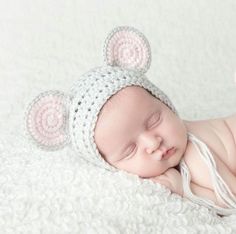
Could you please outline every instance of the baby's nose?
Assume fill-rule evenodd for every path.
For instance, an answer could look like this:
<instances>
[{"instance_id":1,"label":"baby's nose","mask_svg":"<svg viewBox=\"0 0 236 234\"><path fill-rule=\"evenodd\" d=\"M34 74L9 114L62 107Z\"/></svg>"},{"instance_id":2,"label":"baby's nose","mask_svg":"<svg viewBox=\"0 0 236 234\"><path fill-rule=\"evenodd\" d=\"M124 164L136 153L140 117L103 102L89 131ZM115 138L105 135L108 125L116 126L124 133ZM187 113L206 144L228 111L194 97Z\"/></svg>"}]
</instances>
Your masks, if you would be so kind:
<instances>
[{"instance_id":1,"label":"baby's nose","mask_svg":"<svg viewBox=\"0 0 236 234\"><path fill-rule=\"evenodd\" d=\"M147 146L146 151L149 155L150 154L154 152L159 148L161 140L157 140L155 141L154 141Z\"/></svg>"},{"instance_id":2,"label":"baby's nose","mask_svg":"<svg viewBox=\"0 0 236 234\"><path fill-rule=\"evenodd\" d=\"M159 148L162 141L162 138L160 136L150 135L152 134L147 134L143 137L144 143L144 147L146 148L146 152L149 154L155 151Z\"/></svg>"}]
</instances>

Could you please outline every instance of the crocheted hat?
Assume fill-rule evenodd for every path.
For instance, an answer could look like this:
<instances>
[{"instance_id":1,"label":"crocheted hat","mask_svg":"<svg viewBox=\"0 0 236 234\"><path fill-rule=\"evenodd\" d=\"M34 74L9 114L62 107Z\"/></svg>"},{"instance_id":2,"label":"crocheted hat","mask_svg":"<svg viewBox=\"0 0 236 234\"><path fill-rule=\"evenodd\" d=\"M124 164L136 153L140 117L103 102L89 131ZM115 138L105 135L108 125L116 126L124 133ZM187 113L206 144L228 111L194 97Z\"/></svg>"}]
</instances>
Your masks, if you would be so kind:
<instances>
[{"instance_id":1,"label":"crocheted hat","mask_svg":"<svg viewBox=\"0 0 236 234\"><path fill-rule=\"evenodd\" d=\"M105 41L105 45L103 50L105 65L100 67L93 68L79 78L72 87L68 94L58 91L49 91L42 93L36 97L28 107L26 115L26 126L28 134L33 141L40 147L47 150L57 150L67 145L71 145L80 157L97 166L114 171L118 170L105 161L99 152L94 139L94 132L99 113L103 106L109 98L123 88L134 85L142 87L169 107L172 111L178 115L176 110L167 96L144 75L150 66L151 60L151 52L149 44L144 35L136 29L132 27L117 27L110 33Z\"/></svg>"}]
</instances>

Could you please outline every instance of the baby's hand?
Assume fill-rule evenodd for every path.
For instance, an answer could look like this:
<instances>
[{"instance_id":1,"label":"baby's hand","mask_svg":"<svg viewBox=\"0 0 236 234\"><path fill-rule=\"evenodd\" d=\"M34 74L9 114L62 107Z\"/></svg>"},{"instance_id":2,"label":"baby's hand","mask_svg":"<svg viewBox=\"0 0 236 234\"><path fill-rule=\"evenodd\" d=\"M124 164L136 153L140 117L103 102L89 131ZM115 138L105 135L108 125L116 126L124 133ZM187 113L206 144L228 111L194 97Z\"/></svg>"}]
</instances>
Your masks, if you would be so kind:
<instances>
[{"instance_id":1,"label":"baby's hand","mask_svg":"<svg viewBox=\"0 0 236 234\"><path fill-rule=\"evenodd\" d=\"M167 187L173 192L178 194L181 196L183 196L183 191L182 178L180 173L174 168L169 168L169 169L159 176L153 177L150 179L153 181L161 184Z\"/></svg>"}]
</instances>

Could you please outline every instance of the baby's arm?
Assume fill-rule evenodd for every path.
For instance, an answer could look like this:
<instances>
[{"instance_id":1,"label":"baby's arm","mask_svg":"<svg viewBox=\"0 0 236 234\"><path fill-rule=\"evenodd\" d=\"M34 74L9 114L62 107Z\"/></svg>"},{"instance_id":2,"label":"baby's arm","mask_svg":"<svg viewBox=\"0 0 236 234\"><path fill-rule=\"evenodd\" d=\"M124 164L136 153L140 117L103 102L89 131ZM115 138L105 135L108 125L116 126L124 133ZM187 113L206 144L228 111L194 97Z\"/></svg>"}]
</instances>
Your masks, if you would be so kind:
<instances>
[{"instance_id":1,"label":"baby's arm","mask_svg":"<svg viewBox=\"0 0 236 234\"><path fill-rule=\"evenodd\" d=\"M182 196L184 196L181 174L174 168L169 168L166 172L159 176L151 178L153 181L161 184L167 187L173 192L178 194ZM216 196L214 191L210 189L203 187L195 183L191 182L190 183L190 187L193 193L194 194L200 197L206 198L211 200L217 205L221 207L226 208L226 207L223 203L218 200Z\"/></svg>"},{"instance_id":2,"label":"baby's arm","mask_svg":"<svg viewBox=\"0 0 236 234\"><path fill-rule=\"evenodd\" d=\"M150 179L153 181L159 183L167 187L173 192L178 194L181 196L183 196L183 190L182 179L181 175L178 170L177 170L174 168L169 168L169 169L159 176L157 176Z\"/></svg>"},{"instance_id":3,"label":"baby's arm","mask_svg":"<svg viewBox=\"0 0 236 234\"><path fill-rule=\"evenodd\" d=\"M193 193L194 194L200 197L201 197L212 200L215 204L221 207L226 208L227 208L223 203L218 200L216 196L214 191L208 188L206 188L192 182L190 182L190 187Z\"/></svg>"}]
</instances>

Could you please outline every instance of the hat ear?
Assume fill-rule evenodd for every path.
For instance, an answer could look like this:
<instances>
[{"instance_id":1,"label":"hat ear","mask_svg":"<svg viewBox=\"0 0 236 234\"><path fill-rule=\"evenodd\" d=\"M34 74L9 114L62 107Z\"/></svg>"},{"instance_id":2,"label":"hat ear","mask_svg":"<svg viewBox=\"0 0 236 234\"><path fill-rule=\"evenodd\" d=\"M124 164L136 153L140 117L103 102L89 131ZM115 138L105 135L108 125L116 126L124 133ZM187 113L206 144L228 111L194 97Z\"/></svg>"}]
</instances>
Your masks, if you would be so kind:
<instances>
[{"instance_id":1,"label":"hat ear","mask_svg":"<svg viewBox=\"0 0 236 234\"><path fill-rule=\"evenodd\" d=\"M135 69L143 73L144 73L149 69L151 61L151 50L148 41L144 35L136 29L132 27L128 27L122 26L124 27L118 27L112 30L106 39L103 52L106 65L119 66L124 68Z\"/></svg>"},{"instance_id":2,"label":"hat ear","mask_svg":"<svg viewBox=\"0 0 236 234\"><path fill-rule=\"evenodd\" d=\"M63 147L69 143L68 124L68 118L69 112L68 105L70 101L69 97L63 93L59 91L48 91L43 93L42 93L35 98L29 106L26 115L26 125L27 131L33 141L40 147L47 150L55 150Z\"/></svg>"}]
</instances>

